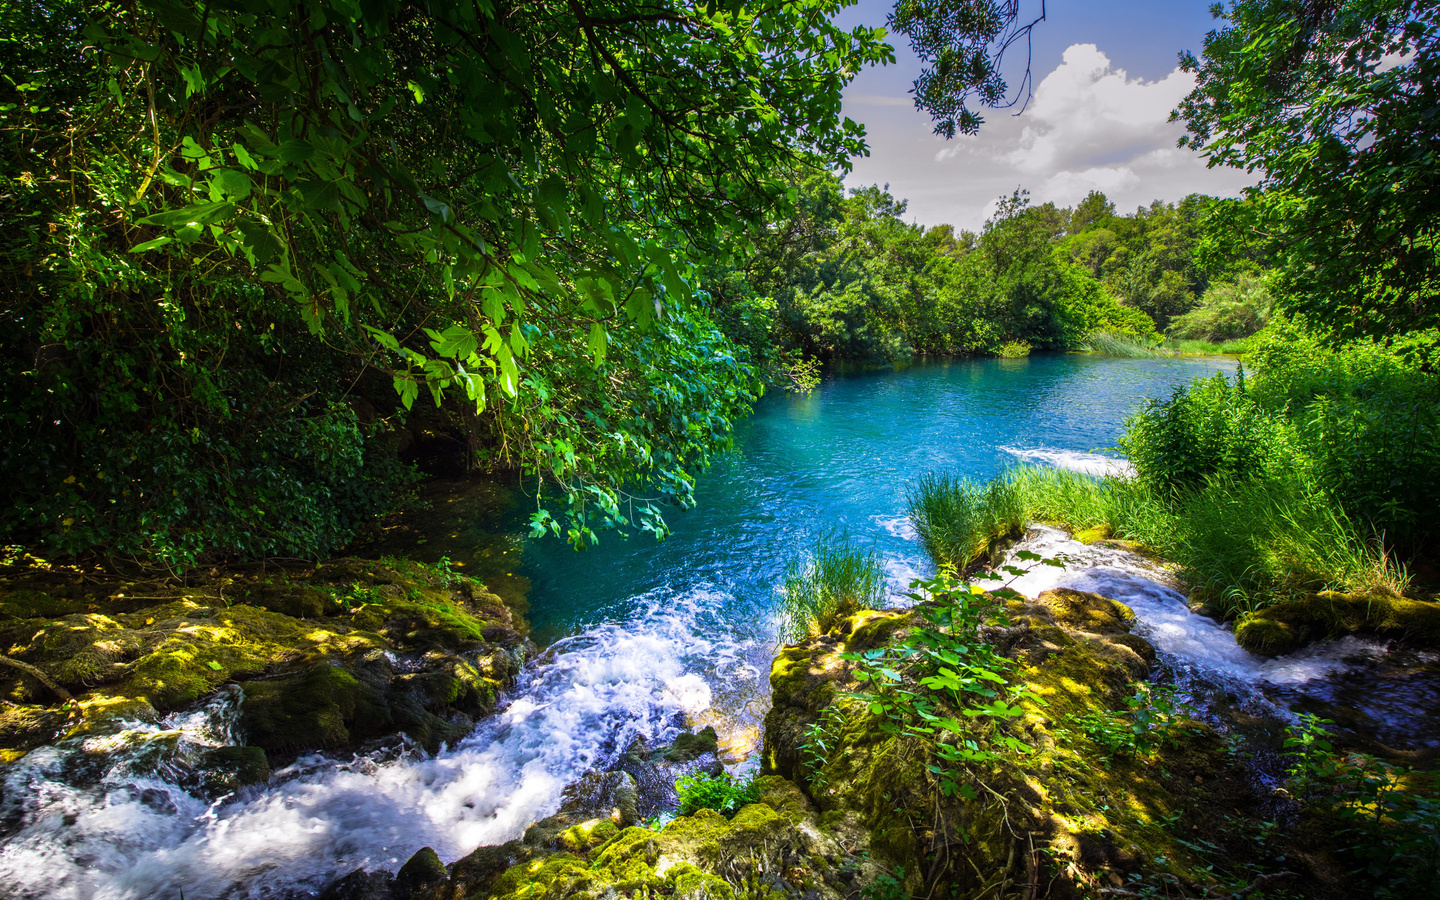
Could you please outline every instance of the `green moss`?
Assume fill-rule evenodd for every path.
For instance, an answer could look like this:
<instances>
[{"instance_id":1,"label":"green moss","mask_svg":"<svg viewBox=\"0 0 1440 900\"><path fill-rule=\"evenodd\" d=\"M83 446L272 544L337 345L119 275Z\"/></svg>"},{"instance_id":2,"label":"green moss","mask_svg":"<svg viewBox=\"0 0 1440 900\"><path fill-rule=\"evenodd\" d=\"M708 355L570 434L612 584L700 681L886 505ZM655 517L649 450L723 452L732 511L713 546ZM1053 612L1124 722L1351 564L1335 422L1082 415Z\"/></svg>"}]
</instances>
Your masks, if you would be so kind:
<instances>
[{"instance_id":1,"label":"green moss","mask_svg":"<svg viewBox=\"0 0 1440 900\"><path fill-rule=\"evenodd\" d=\"M84 601L58 597L38 590L22 589L0 595L0 618L12 618L21 620L58 618L82 612L86 605Z\"/></svg>"},{"instance_id":2,"label":"green moss","mask_svg":"<svg viewBox=\"0 0 1440 900\"><path fill-rule=\"evenodd\" d=\"M506 871L491 886L489 896L497 900L560 900L588 887L593 880L589 865L582 859L567 853L560 853L546 858L527 861Z\"/></svg>"},{"instance_id":3,"label":"green moss","mask_svg":"<svg viewBox=\"0 0 1440 900\"><path fill-rule=\"evenodd\" d=\"M1366 633L1403 638L1428 648L1440 647L1440 604L1381 594L1349 594L1337 592L1321 592L1260 609L1240 617L1235 629L1237 643L1253 652L1276 654L1288 653L1314 640Z\"/></svg>"},{"instance_id":4,"label":"green moss","mask_svg":"<svg viewBox=\"0 0 1440 900\"><path fill-rule=\"evenodd\" d=\"M1135 617L1133 611L1123 603L1092 593L1062 588L1042 592L1035 602L1048 608L1055 622L1063 627L1100 634L1112 634L1128 632Z\"/></svg>"},{"instance_id":5,"label":"green moss","mask_svg":"<svg viewBox=\"0 0 1440 900\"><path fill-rule=\"evenodd\" d=\"M905 611L865 611L850 617L839 626L839 632L845 636L846 649L853 652L872 648L888 642L913 622L913 614Z\"/></svg>"},{"instance_id":6,"label":"green moss","mask_svg":"<svg viewBox=\"0 0 1440 900\"><path fill-rule=\"evenodd\" d=\"M663 757L670 762L683 762L693 760L707 753L714 753L718 751L718 736L713 726L706 726L697 733L683 733L677 736Z\"/></svg>"},{"instance_id":7,"label":"green moss","mask_svg":"<svg viewBox=\"0 0 1440 900\"><path fill-rule=\"evenodd\" d=\"M63 734L74 721L74 716L68 711L30 705L0 706L0 748L24 752L51 741Z\"/></svg>"},{"instance_id":8,"label":"green moss","mask_svg":"<svg viewBox=\"0 0 1440 900\"><path fill-rule=\"evenodd\" d=\"M1074 540L1087 545L1107 540L1113 537L1115 529L1108 523L1102 523L1095 526L1077 531L1073 535Z\"/></svg>"},{"instance_id":9,"label":"green moss","mask_svg":"<svg viewBox=\"0 0 1440 900\"><path fill-rule=\"evenodd\" d=\"M904 628L894 617L856 622L846 643L816 641L783 650L772 676L774 706L766 720L766 762L771 771L813 784L809 794L827 822L856 820L867 830L870 850L890 868L903 866L908 873L905 889L922 896L933 888L920 874L931 871L940 846L950 855L946 878L972 878L975 871L1001 876L1022 846L1041 848L1056 872L1084 873L1119 866L1114 860L1203 881L1208 877L1196 855L1158 824L1181 809L1186 797L1169 778L1137 761L1108 759L1074 722L1086 715L1111 715L1135 689L1135 681L1146 673L1155 651L1142 638L1128 633L1133 614L1126 606L1095 594L1053 590L1035 601L1010 604L1019 628L998 632L1020 664L1014 677L1039 699L1022 703L1024 715L1007 730L1032 748L993 769L976 768L972 773L984 786L973 799L941 798L930 744L911 735L887 733L865 704L838 700L841 718L824 720L832 735L818 777L812 781L795 748L808 737L807 726L822 719L816 699L864 689L836 661L841 652L871 642L870 627L894 637ZM1164 748L1163 770L1210 773L1226 767L1220 743L1201 725L1177 734L1177 745ZM829 678L830 692L812 682Z\"/></svg>"},{"instance_id":10,"label":"green moss","mask_svg":"<svg viewBox=\"0 0 1440 900\"><path fill-rule=\"evenodd\" d=\"M783 779L765 775L757 783L767 802L747 805L731 820L709 809L675 819L658 832L636 826L620 830L603 818L571 826L555 842L541 826L525 839L528 847L559 846L561 851L551 856L530 856L520 847L483 848L455 865L450 890L455 896L518 898L645 896L707 897L713 900L743 896L757 900L783 900L773 882L756 880L738 892L733 884L745 882L746 874L777 873L784 866L796 866L797 853L810 841L824 841L801 793ZM490 880L495 858L520 859L496 880ZM832 886L818 896L836 900L845 893ZM841 852L837 845L829 845L832 852Z\"/></svg>"},{"instance_id":11,"label":"green moss","mask_svg":"<svg viewBox=\"0 0 1440 900\"><path fill-rule=\"evenodd\" d=\"M242 706L244 726L253 744L273 752L290 750L342 746L352 741L352 730L362 737L379 733L392 722L390 712L376 688L360 680L341 666L320 663L303 674L288 678L249 683Z\"/></svg>"},{"instance_id":12,"label":"green moss","mask_svg":"<svg viewBox=\"0 0 1440 900\"><path fill-rule=\"evenodd\" d=\"M230 788L267 781L270 776L270 769L265 752L258 747L244 746L227 746L205 751L200 758L200 766L213 772L217 779Z\"/></svg>"},{"instance_id":13,"label":"green moss","mask_svg":"<svg viewBox=\"0 0 1440 900\"><path fill-rule=\"evenodd\" d=\"M559 843L567 850L573 852L583 852L602 844L620 832L616 824L607 819L594 819L573 826L560 834Z\"/></svg>"},{"instance_id":14,"label":"green moss","mask_svg":"<svg viewBox=\"0 0 1440 900\"><path fill-rule=\"evenodd\" d=\"M416 852L401 868L395 876L393 894L400 897L406 897L442 885L448 878L448 871L433 848L427 846Z\"/></svg>"}]
</instances>

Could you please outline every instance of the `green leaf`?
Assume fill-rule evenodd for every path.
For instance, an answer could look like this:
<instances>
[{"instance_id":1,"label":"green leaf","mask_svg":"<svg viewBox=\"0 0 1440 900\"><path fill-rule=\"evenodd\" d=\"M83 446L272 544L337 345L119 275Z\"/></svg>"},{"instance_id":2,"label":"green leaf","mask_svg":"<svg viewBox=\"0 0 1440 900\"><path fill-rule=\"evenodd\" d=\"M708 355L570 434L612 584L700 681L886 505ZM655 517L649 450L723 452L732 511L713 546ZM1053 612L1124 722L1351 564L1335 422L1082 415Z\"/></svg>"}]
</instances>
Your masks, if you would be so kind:
<instances>
[{"instance_id":1,"label":"green leaf","mask_svg":"<svg viewBox=\"0 0 1440 900\"><path fill-rule=\"evenodd\" d=\"M437 354L454 359L466 359L476 352L479 346L479 341L470 330L457 324L453 325L438 333L431 331L432 338L431 345Z\"/></svg>"},{"instance_id":2,"label":"green leaf","mask_svg":"<svg viewBox=\"0 0 1440 900\"><path fill-rule=\"evenodd\" d=\"M408 377L396 375L392 381L402 404L406 410L412 409L414 401L418 398L419 387L415 380Z\"/></svg>"},{"instance_id":3,"label":"green leaf","mask_svg":"<svg viewBox=\"0 0 1440 900\"><path fill-rule=\"evenodd\" d=\"M277 154L279 159L288 164L297 164L310 160L315 154L315 149L308 141L292 139L280 143Z\"/></svg>"},{"instance_id":4,"label":"green leaf","mask_svg":"<svg viewBox=\"0 0 1440 900\"><path fill-rule=\"evenodd\" d=\"M136 245L130 249L129 253L141 253L156 249L171 243L174 239L173 237L166 235Z\"/></svg>"},{"instance_id":5,"label":"green leaf","mask_svg":"<svg viewBox=\"0 0 1440 900\"><path fill-rule=\"evenodd\" d=\"M607 334L603 326L599 323L594 323L591 327L588 339L588 346L595 365L601 364L604 360L607 347Z\"/></svg>"}]
</instances>

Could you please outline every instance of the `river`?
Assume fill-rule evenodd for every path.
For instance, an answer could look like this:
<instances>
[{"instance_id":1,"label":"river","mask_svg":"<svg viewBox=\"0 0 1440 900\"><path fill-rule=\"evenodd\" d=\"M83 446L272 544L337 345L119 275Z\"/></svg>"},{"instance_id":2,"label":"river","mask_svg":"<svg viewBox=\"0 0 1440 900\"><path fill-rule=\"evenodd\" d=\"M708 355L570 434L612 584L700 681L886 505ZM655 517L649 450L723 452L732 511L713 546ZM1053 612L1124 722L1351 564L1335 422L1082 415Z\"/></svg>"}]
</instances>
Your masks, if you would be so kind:
<instances>
[{"instance_id":1,"label":"river","mask_svg":"<svg viewBox=\"0 0 1440 900\"><path fill-rule=\"evenodd\" d=\"M1118 465L1101 451L1113 446L1127 416L1148 397L1163 397L1188 380L1234 367L1225 359L1110 359L1058 354L1025 359L965 361L829 378L811 396L770 395L736 431L736 449L701 477L696 510L671 512L669 538L603 536L599 546L578 554L555 539L524 542L518 569L532 580L530 620L547 651L528 666L505 708L465 740L433 757L417 751L341 760L308 756L261 785L208 805L175 784L163 765L137 764L133 748L165 732L176 755L234 740L236 702L224 694L198 710L95 744L41 748L4 771L7 812L27 821L0 852L0 875L20 896L85 898L185 898L307 896L356 866L395 869L418 848L429 844L449 863L481 844L502 843L557 807L561 788L591 767L604 766L636 736L661 739L680 725L715 724L730 763L738 765L757 747L768 698L767 673L778 639L776 586L788 560L803 556L819 536L839 528L881 555L894 588L927 567L904 514L906 485L925 472L943 470L983 479L1025 459L1098 472ZM1315 654L1287 663L1264 663L1239 650L1221 627L1190 613L1161 573L1133 560L1099 556L1047 531L1037 539L1078 555L1071 570L1027 587L1032 593L1062 578L1105 590L1133 604L1160 650L1180 665L1211 666L1220 677L1297 684L1341 668L1337 654ZM412 547L417 558L490 554L496 545L476 523L446 521L443 505L432 513L443 537ZM77 758L108 754L108 770L82 783L69 776Z\"/></svg>"}]
</instances>

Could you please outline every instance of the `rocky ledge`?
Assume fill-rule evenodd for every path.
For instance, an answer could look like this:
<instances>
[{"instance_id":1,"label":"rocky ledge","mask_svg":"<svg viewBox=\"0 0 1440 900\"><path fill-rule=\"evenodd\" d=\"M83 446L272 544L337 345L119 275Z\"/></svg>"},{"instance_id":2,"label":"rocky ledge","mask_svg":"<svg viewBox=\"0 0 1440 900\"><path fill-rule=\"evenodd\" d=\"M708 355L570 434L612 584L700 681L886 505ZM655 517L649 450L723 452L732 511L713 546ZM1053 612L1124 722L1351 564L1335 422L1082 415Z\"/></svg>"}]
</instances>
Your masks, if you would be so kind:
<instances>
[{"instance_id":1,"label":"rocky ledge","mask_svg":"<svg viewBox=\"0 0 1440 900\"><path fill-rule=\"evenodd\" d=\"M468 734L515 678L530 647L518 597L507 602L473 579L420 564L345 558L310 567L218 572L187 580L121 580L73 571L25 571L0 581L0 699L0 753L10 760L37 746L131 722L156 723L165 715L235 683L243 689L239 725L247 745L216 750L205 763L229 771L229 781L264 780L271 765L307 751L344 749L400 732L432 751Z\"/></svg>"}]
</instances>

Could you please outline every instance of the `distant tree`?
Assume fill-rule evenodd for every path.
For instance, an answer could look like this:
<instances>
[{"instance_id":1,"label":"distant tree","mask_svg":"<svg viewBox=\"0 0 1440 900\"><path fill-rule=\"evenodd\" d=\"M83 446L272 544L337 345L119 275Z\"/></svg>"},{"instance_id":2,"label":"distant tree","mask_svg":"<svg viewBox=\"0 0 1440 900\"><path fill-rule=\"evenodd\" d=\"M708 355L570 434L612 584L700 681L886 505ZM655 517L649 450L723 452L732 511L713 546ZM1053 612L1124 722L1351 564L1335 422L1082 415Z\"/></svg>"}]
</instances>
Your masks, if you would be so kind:
<instances>
[{"instance_id":1,"label":"distant tree","mask_svg":"<svg viewBox=\"0 0 1440 900\"><path fill-rule=\"evenodd\" d=\"M1100 191L1092 190L1070 213L1069 226L1068 230L1070 234L1077 234L1096 226L1104 220L1114 216L1117 212L1114 204Z\"/></svg>"}]
</instances>

